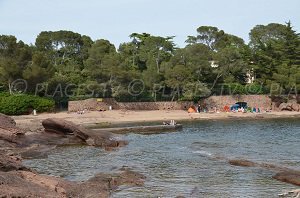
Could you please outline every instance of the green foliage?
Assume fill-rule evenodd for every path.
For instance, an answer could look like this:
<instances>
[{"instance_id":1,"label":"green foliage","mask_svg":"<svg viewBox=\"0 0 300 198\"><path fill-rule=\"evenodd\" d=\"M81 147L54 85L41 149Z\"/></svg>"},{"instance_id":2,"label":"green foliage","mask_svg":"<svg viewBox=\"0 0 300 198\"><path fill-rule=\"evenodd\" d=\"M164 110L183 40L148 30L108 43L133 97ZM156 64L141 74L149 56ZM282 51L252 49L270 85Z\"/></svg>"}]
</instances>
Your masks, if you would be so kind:
<instances>
[{"instance_id":1,"label":"green foliage","mask_svg":"<svg viewBox=\"0 0 300 198\"><path fill-rule=\"evenodd\" d=\"M102 39L92 41L90 37L70 31L43 31L38 35L34 46L28 46L13 36L5 35L0 35L0 90L12 93L17 90L12 84L18 79L24 79L27 83L27 93L42 96L53 98L59 106L72 99L80 99L94 97L113 97L121 101L147 101L170 100L194 100L214 94L279 94L296 93L300 86L300 36L293 28L290 22L283 24L272 23L265 25L257 25L250 32L250 41L248 45L240 38L216 27L210 26L200 26L196 31L196 35L188 36L186 47L177 48L173 41L173 36L157 36L146 33L133 33L129 36L131 41L123 43L117 49L110 41ZM138 94L131 93L130 87L137 79L143 83L135 88L142 89ZM25 105L16 107L16 111L24 111Z\"/></svg>"},{"instance_id":2,"label":"green foliage","mask_svg":"<svg viewBox=\"0 0 300 198\"><path fill-rule=\"evenodd\" d=\"M266 25L260 25L253 28L250 33L250 46L253 52L253 67L257 77L257 81L266 85L270 90L271 94L285 94L289 93L291 89L295 88L300 86L300 42L300 35L293 30L290 21L286 25L273 23Z\"/></svg>"},{"instance_id":3,"label":"green foliage","mask_svg":"<svg viewBox=\"0 0 300 198\"><path fill-rule=\"evenodd\" d=\"M27 114L34 109L38 112L48 112L54 110L55 103L53 100L36 96L23 94L11 95L8 93L0 93L0 112L7 115L16 115Z\"/></svg>"}]
</instances>

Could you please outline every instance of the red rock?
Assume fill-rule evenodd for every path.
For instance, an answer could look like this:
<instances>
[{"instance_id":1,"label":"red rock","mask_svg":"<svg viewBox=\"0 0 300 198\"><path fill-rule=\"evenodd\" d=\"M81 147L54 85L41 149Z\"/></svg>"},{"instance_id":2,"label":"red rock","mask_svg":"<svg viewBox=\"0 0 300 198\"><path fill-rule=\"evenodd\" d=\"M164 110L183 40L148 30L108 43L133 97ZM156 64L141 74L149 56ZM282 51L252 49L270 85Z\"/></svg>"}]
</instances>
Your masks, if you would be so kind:
<instances>
[{"instance_id":1,"label":"red rock","mask_svg":"<svg viewBox=\"0 0 300 198\"><path fill-rule=\"evenodd\" d=\"M229 160L229 164L236 166L252 167L254 167L258 165L257 163L246 160L240 159L231 159L233 160Z\"/></svg>"},{"instance_id":2,"label":"red rock","mask_svg":"<svg viewBox=\"0 0 300 198\"><path fill-rule=\"evenodd\" d=\"M300 105L296 103L293 103L291 107L293 111L299 111L300 109Z\"/></svg>"},{"instance_id":3,"label":"red rock","mask_svg":"<svg viewBox=\"0 0 300 198\"><path fill-rule=\"evenodd\" d=\"M10 117L0 113L0 127L3 128L1 127L8 128L12 128L16 127L16 122Z\"/></svg>"},{"instance_id":4,"label":"red rock","mask_svg":"<svg viewBox=\"0 0 300 198\"><path fill-rule=\"evenodd\" d=\"M278 180L284 182L300 186L300 171L282 171L284 172L280 172L273 176L273 178Z\"/></svg>"},{"instance_id":5,"label":"red rock","mask_svg":"<svg viewBox=\"0 0 300 198\"><path fill-rule=\"evenodd\" d=\"M51 132L59 134L68 135L75 134L73 135L81 139L86 142L86 144L93 146L106 147L118 147L123 146L127 144L127 143L128 142L117 139L113 133L107 132L96 132L79 126L69 121L66 121L62 119L51 118L44 120L42 123L45 128L46 133L47 132Z\"/></svg>"}]
</instances>

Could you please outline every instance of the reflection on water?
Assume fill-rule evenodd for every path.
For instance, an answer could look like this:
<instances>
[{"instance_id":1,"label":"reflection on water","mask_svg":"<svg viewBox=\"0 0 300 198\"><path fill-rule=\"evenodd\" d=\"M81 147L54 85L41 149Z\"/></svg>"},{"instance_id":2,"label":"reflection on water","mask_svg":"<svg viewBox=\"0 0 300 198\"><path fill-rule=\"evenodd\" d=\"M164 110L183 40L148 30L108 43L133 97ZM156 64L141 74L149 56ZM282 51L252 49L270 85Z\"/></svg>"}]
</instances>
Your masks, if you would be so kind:
<instances>
[{"instance_id":1,"label":"reflection on water","mask_svg":"<svg viewBox=\"0 0 300 198\"><path fill-rule=\"evenodd\" d=\"M299 139L300 135L300 120L277 120L204 121L184 123L184 129L180 132L152 135L129 134L125 138L129 141L129 145L114 152L107 152L100 148L86 147L64 147L58 148L49 155L48 159L29 160L24 163L42 173L60 176L70 180L85 180L100 172L113 172L124 165L144 174L147 178L144 187L121 187L119 191L114 193L113 197L174 197L181 195L188 197L276 197L279 192L296 188L294 186L273 180L271 172L257 168L250 168L231 166L221 157L230 158L240 158L252 160L258 162L267 162L290 167L296 169L300 169Z\"/></svg>"}]
</instances>

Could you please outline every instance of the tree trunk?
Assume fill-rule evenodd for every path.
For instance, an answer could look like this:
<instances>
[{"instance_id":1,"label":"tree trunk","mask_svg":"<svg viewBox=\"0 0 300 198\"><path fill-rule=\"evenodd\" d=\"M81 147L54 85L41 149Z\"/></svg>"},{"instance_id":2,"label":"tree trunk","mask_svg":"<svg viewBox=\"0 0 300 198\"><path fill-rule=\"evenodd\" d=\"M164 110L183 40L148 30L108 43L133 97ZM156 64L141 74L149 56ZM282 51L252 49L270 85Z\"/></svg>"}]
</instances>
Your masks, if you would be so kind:
<instances>
[{"instance_id":1,"label":"tree trunk","mask_svg":"<svg viewBox=\"0 0 300 198\"><path fill-rule=\"evenodd\" d=\"M218 80L222 75L223 74L218 74L215 80L214 81L213 86L212 84L211 91L213 89L216 84Z\"/></svg>"},{"instance_id":2,"label":"tree trunk","mask_svg":"<svg viewBox=\"0 0 300 198\"><path fill-rule=\"evenodd\" d=\"M9 90L10 95L12 95L12 89L10 80L8 80L8 84Z\"/></svg>"}]
</instances>

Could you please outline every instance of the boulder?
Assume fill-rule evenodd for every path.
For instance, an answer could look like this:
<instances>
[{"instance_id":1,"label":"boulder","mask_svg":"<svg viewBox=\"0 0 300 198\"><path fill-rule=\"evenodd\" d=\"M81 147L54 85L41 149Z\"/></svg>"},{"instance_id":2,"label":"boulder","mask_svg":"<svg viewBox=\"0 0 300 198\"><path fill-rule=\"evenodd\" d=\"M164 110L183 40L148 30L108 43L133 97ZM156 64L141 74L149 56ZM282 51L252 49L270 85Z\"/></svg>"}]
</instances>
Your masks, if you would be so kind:
<instances>
[{"instance_id":1,"label":"boulder","mask_svg":"<svg viewBox=\"0 0 300 198\"><path fill-rule=\"evenodd\" d=\"M292 103L281 103L279 106L279 110L282 111L292 111Z\"/></svg>"},{"instance_id":2,"label":"boulder","mask_svg":"<svg viewBox=\"0 0 300 198\"><path fill-rule=\"evenodd\" d=\"M123 146L127 144L127 142L119 139L113 134L109 132L96 132L76 125L72 122L61 119L54 118L50 118L43 121L42 124L45 128L45 132L52 133L67 135L73 135L78 138L85 142L87 145L96 146L107 148L114 147L118 147Z\"/></svg>"},{"instance_id":3,"label":"boulder","mask_svg":"<svg viewBox=\"0 0 300 198\"><path fill-rule=\"evenodd\" d=\"M292 111L293 110L292 107L293 103L287 103L286 111L287 110L288 111Z\"/></svg>"},{"instance_id":4,"label":"boulder","mask_svg":"<svg viewBox=\"0 0 300 198\"><path fill-rule=\"evenodd\" d=\"M89 137L84 133L85 129L76 125L72 122L61 119L53 118L49 118L42 121L42 124L45 129L45 132L52 133L54 133L66 135L74 135L84 140L85 140Z\"/></svg>"},{"instance_id":5,"label":"boulder","mask_svg":"<svg viewBox=\"0 0 300 198\"><path fill-rule=\"evenodd\" d=\"M296 103L293 103L291 106L292 110L295 111L299 111L300 109L300 105Z\"/></svg>"}]
</instances>

